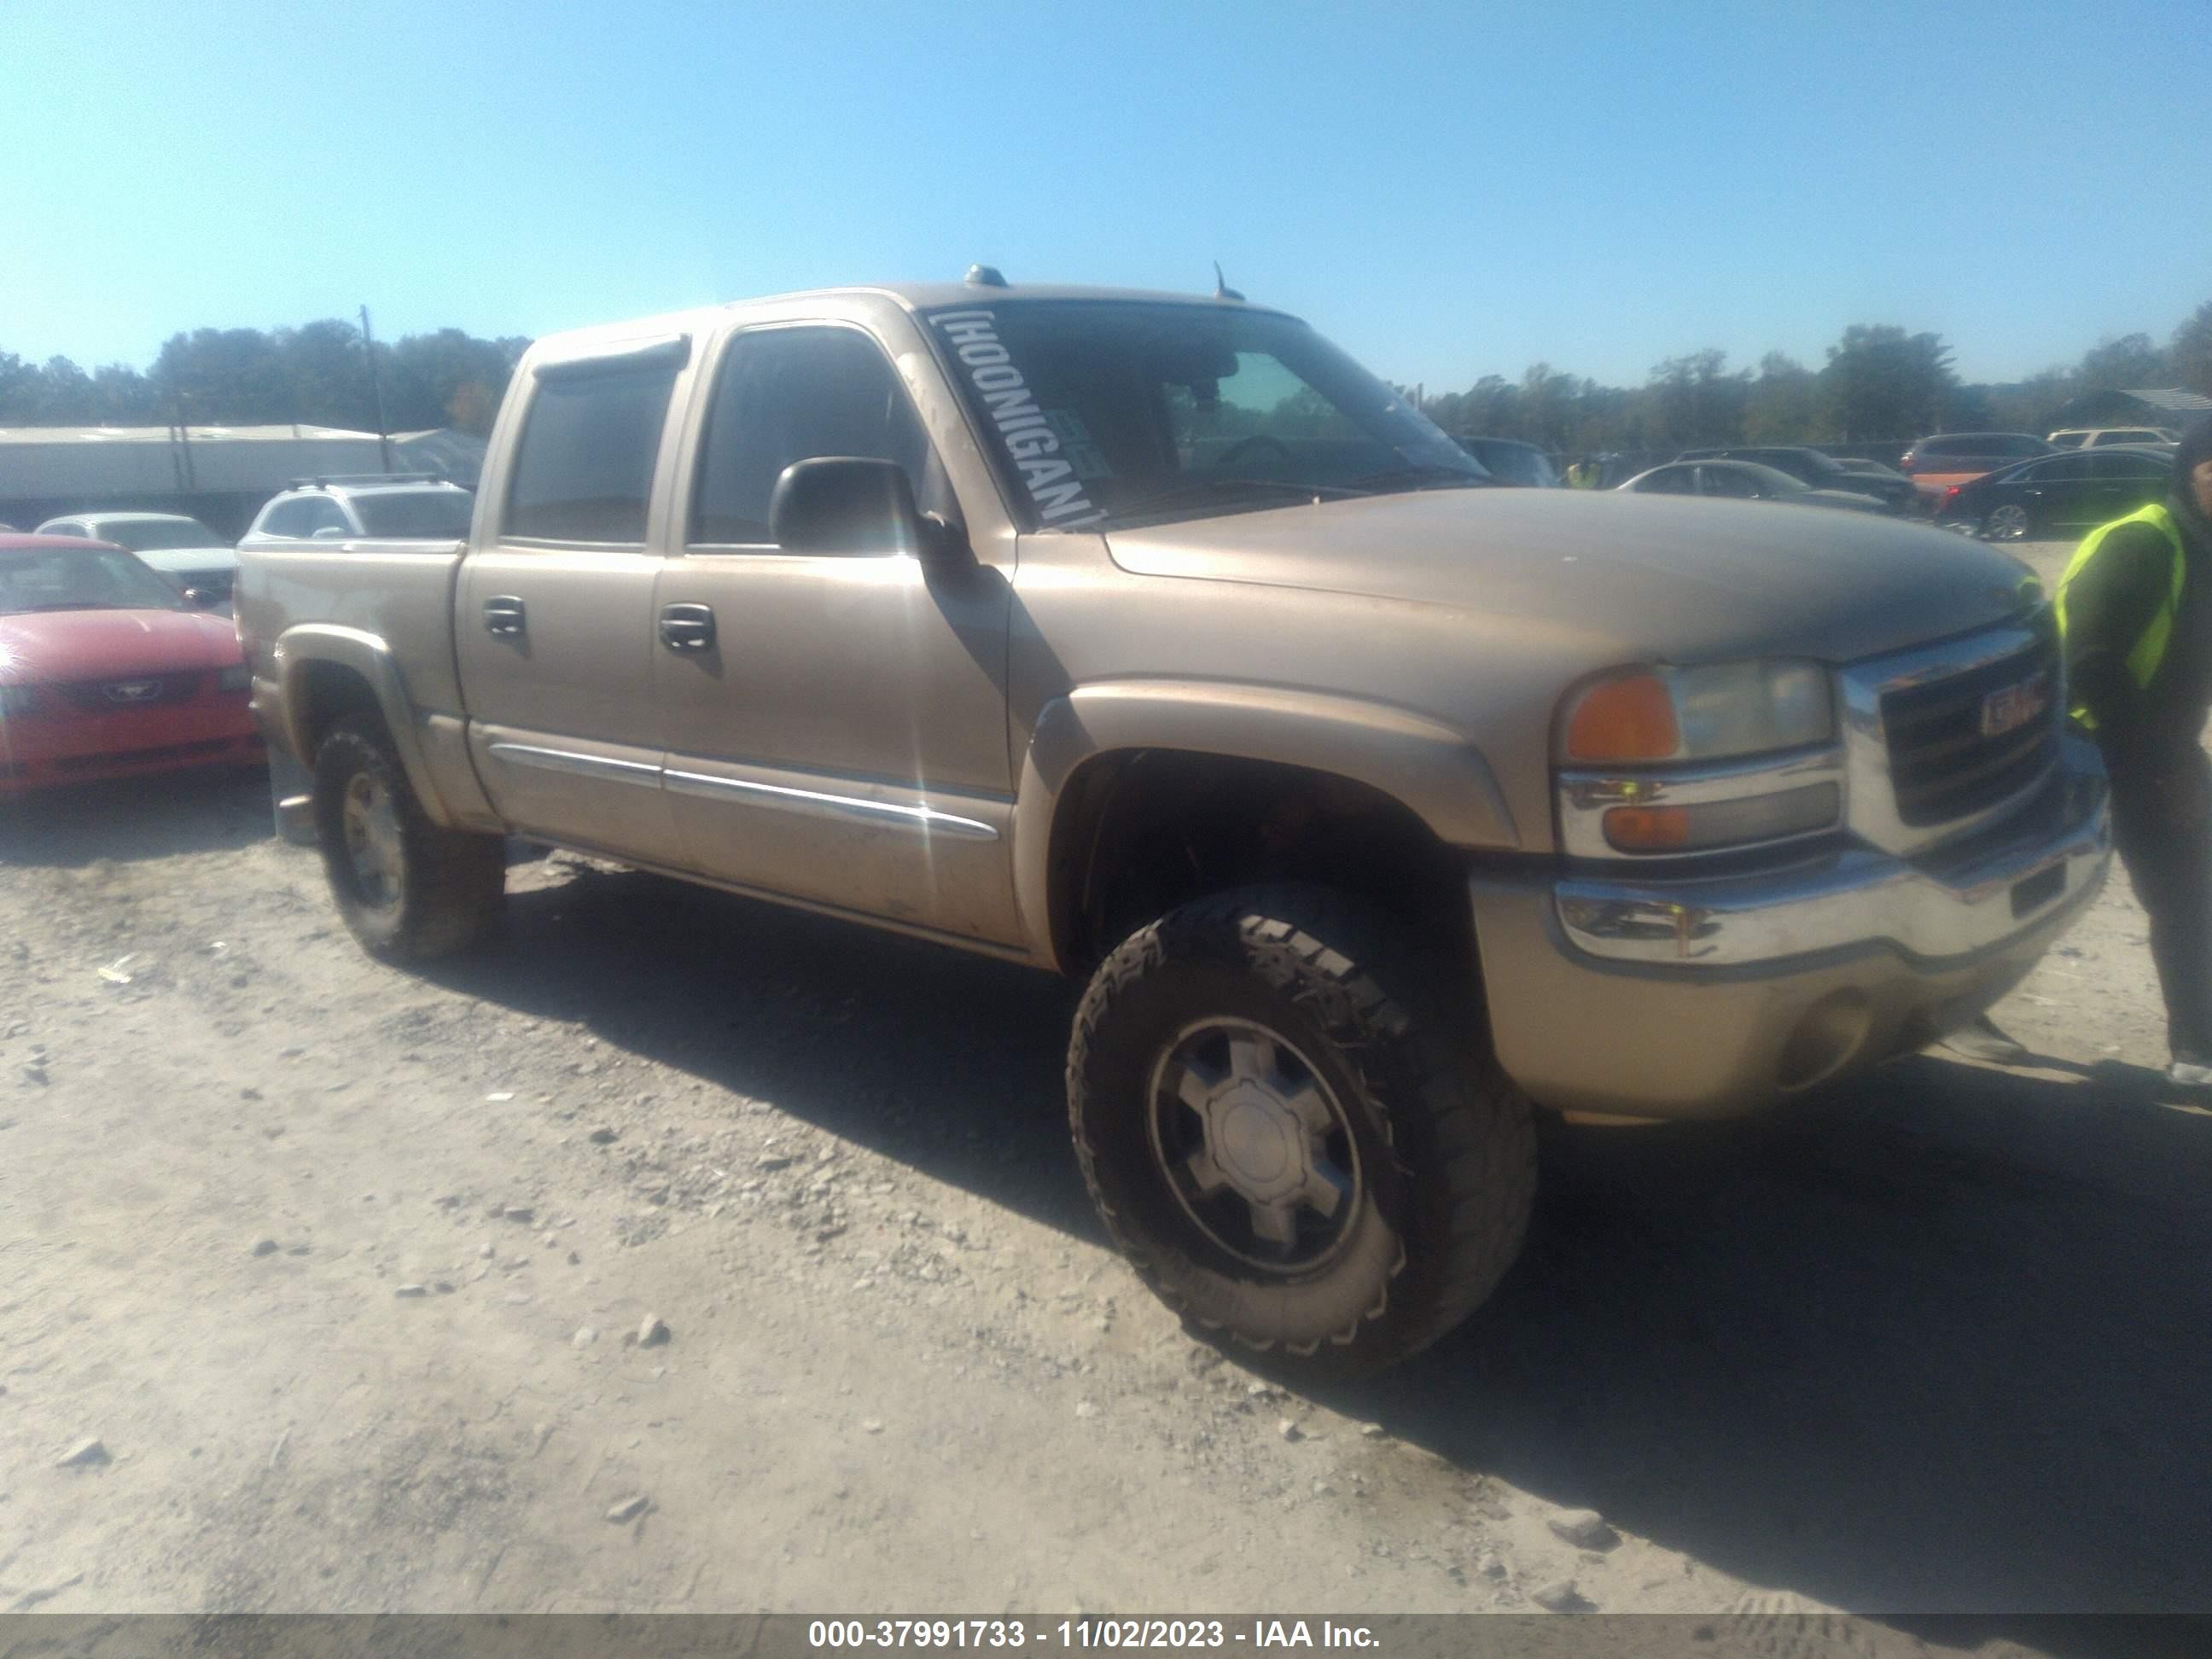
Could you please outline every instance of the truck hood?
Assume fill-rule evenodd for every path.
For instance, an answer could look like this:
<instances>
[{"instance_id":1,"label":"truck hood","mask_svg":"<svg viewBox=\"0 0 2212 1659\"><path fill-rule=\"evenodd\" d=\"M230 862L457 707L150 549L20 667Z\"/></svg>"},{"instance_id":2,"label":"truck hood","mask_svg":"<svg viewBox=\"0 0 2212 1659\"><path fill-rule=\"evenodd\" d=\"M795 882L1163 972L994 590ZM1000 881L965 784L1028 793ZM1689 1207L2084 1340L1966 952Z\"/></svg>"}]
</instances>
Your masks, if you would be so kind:
<instances>
[{"instance_id":1,"label":"truck hood","mask_svg":"<svg viewBox=\"0 0 2212 1659\"><path fill-rule=\"evenodd\" d=\"M63 684L233 666L243 660L232 623L199 611L148 610L93 610L0 615L0 684Z\"/></svg>"},{"instance_id":2,"label":"truck hood","mask_svg":"<svg viewBox=\"0 0 2212 1659\"><path fill-rule=\"evenodd\" d=\"M1452 489L1346 500L1108 532L1115 562L1134 574L1305 589L1443 607L1609 640L1615 661L1698 661L1744 655L1808 657L1840 664L1990 625L2021 612L2025 564L1964 538L1873 514L1759 503L1553 490Z\"/></svg>"}]
</instances>

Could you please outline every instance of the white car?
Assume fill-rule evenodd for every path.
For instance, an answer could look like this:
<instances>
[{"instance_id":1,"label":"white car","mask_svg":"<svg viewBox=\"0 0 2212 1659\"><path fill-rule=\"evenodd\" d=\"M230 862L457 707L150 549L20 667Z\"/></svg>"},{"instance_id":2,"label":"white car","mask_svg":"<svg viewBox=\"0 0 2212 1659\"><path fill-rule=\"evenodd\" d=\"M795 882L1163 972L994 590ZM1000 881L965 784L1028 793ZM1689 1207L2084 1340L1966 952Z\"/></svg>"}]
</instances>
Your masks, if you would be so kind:
<instances>
[{"instance_id":1,"label":"white car","mask_svg":"<svg viewBox=\"0 0 2212 1659\"><path fill-rule=\"evenodd\" d=\"M474 492L429 474L372 474L298 480L264 505L240 543L241 548L275 550L305 543L325 544L356 539L458 541L468 537L474 505Z\"/></svg>"},{"instance_id":2,"label":"white car","mask_svg":"<svg viewBox=\"0 0 2212 1659\"><path fill-rule=\"evenodd\" d=\"M161 513L104 512L72 514L50 520L39 526L35 533L102 541L125 548L198 605L228 615L237 563L234 546L198 520L187 515Z\"/></svg>"},{"instance_id":3,"label":"white car","mask_svg":"<svg viewBox=\"0 0 2212 1659\"><path fill-rule=\"evenodd\" d=\"M2104 428L2070 428L2051 432L2047 441L2063 449L2094 448L2120 445L2164 445L2179 443L2179 434L2171 428L2138 427Z\"/></svg>"}]
</instances>

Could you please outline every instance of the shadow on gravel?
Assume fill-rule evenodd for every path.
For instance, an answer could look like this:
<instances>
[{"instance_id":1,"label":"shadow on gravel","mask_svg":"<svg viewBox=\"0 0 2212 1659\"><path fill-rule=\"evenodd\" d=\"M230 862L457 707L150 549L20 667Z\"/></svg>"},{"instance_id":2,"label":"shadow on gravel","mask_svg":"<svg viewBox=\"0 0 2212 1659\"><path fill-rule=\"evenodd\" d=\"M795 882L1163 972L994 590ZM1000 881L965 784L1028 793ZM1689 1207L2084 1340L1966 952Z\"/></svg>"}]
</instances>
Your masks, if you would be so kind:
<instances>
[{"instance_id":1,"label":"shadow on gravel","mask_svg":"<svg viewBox=\"0 0 2212 1659\"><path fill-rule=\"evenodd\" d=\"M747 1097L766 1098L812 1124L1064 1231L1103 1241L1069 1150L1061 1068L1078 989L1047 975L647 875L577 866L563 885L509 894L506 940L483 955L428 969L425 976L474 997L536 1017L579 1022L605 1042Z\"/></svg>"},{"instance_id":2,"label":"shadow on gravel","mask_svg":"<svg viewBox=\"0 0 2212 1659\"><path fill-rule=\"evenodd\" d=\"M209 769L91 783L0 799L0 866L80 867L100 860L131 861L186 854L237 850L272 836L272 812L268 775L263 770Z\"/></svg>"},{"instance_id":3,"label":"shadow on gravel","mask_svg":"<svg viewBox=\"0 0 2212 1659\"><path fill-rule=\"evenodd\" d=\"M1751 1121L1554 1134L1527 1255L1488 1308L1438 1348L1380 1382L1330 1391L1330 1402L1470 1470L1490 1472L1745 1578L1867 1612L2193 1610L2212 1607L2212 1119L2148 1104L2141 1077L2066 1082L1921 1059ZM605 1042L781 1108L1060 1231L1099 1238L1066 1141L1060 1065L1076 991L1046 976L642 876L583 872L568 886L514 895L506 946L435 975L455 989L535 1016L580 1021ZM2065 1649L2063 1632L2039 1625L2010 1632L2039 1650Z\"/></svg>"},{"instance_id":4,"label":"shadow on gravel","mask_svg":"<svg viewBox=\"0 0 2212 1659\"><path fill-rule=\"evenodd\" d=\"M1918 1059L1768 1118L1733 1124L1561 1134L1526 1255L1493 1303L1437 1350L1358 1394L1394 1433L1741 1576L1864 1612L2199 1610L2212 1605L2212 1416L2205 1401L2212 1358L2212 1119L2145 1103L2141 1090L2115 1091ZM2064 1630L2036 1625L2014 1633L2038 1649L2066 1648Z\"/></svg>"}]
</instances>

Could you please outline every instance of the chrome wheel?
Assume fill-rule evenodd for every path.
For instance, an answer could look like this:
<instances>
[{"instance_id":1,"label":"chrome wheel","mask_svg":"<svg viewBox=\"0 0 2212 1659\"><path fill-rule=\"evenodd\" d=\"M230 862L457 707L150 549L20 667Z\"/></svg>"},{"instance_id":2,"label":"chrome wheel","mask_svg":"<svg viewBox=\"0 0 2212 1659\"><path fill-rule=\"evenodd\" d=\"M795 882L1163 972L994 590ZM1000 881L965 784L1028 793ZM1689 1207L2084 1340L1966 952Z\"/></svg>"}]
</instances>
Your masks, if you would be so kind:
<instances>
[{"instance_id":1,"label":"chrome wheel","mask_svg":"<svg viewBox=\"0 0 2212 1659\"><path fill-rule=\"evenodd\" d=\"M1212 1244L1249 1265L1275 1274L1305 1273L1325 1264L1340 1251L1361 1206L1361 1168L1350 1121L1335 1094L1310 1060L1282 1036L1249 1021L1223 1017L1187 1026L1161 1055L1154 1068L1147 1119L1155 1164L1186 1215Z\"/></svg>"},{"instance_id":2,"label":"chrome wheel","mask_svg":"<svg viewBox=\"0 0 2212 1659\"><path fill-rule=\"evenodd\" d=\"M2029 519L2027 510L2019 505L2008 503L1992 509L1984 520L1984 535L1991 541L2016 541L2026 538L2029 529Z\"/></svg>"},{"instance_id":3,"label":"chrome wheel","mask_svg":"<svg viewBox=\"0 0 2212 1659\"><path fill-rule=\"evenodd\" d=\"M404 887L404 852L396 803L382 781L366 772L357 773L347 782L341 817L347 854L362 902L375 908L390 908L399 904Z\"/></svg>"}]
</instances>

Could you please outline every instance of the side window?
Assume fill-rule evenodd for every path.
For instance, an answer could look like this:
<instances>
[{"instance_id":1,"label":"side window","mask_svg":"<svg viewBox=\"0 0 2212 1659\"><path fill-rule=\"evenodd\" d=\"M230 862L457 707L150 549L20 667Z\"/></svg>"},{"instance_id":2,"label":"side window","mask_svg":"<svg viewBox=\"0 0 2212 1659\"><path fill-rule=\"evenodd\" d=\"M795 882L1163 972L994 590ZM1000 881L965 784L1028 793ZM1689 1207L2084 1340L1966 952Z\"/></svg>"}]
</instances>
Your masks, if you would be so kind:
<instances>
[{"instance_id":1,"label":"side window","mask_svg":"<svg viewBox=\"0 0 2212 1659\"><path fill-rule=\"evenodd\" d=\"M952 504L950 488L902 383L878 344L854 329L811 325L741 331L732 338L724 354L701 448L688 542L694 546L772 546L768 517L774 489L785 469L801 460L833 456L890 460L905 469L921 510L947 512Z\"/></svg>"},{"instance_id":2,"label":"side window","mask_svg":"<svg viewBox=\"0 0 2212 1659\"><path fill-rule=\"evenodd\" d=\"M2088 454L2068 454L2027 469L2026 477L2038 483L2078 480L2091 477L2095 462Z\"/></svg>"},{"instance_id":3,"label":"side window","mask_svg":"<svg viewBox=\"0 0 2212 1659\"><path fill-rule=\"evenodd\" d=\"M641 363L631 359L603 368L562 367L539 374L516 453L501 532L507 538L635 546L645 540L649 495L665 414L678 363L671 356Z\"/></svg>"},{"instance_id":4,"label":"side window","mask_svg":"<svg viewBox=\"0 0 2212 1659\"><path fill-rule=\"evenodd\" d=\"M1642 487L1646 493L1694 494L1693 469L1688 466L1668 467L1655 472Z\"/></svg>"},{"instance_id":5,"label":"side window","mask_svg":"<svg viewBox=\"0 0 2212 1659\"><path fill-rule=\"evenodd\" d=\"M1756 477L1722 466L1708 466L1701 469L1702 492L1708 495L1746 499L1757 498L1760 492Z\"/></svg>"},{"instance_id":6,"label":"side window","mask_svg":"<svg viewBox=\"0 0 2212 1659\"><path fill-rule=\"evenodd\" d=\"M336 529L349 536L357 533L340 504L330 497L320 496L309 499L301 504L309 510L305 514L305 533L311 536L325 529Z\"/></svg>"},{"instance_id":7,"label":"side window","mask_svg":"<svg viewBox=\"0 0 2212 1659\"><path fill-rule=\"evenodd\" d=\"M2093 476L2103 478L2142 479L2165 477L2171 470L2150 456L2116 452L2093 455L2089 459Z\"/></svg>"}]
</instances>

